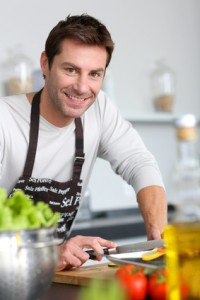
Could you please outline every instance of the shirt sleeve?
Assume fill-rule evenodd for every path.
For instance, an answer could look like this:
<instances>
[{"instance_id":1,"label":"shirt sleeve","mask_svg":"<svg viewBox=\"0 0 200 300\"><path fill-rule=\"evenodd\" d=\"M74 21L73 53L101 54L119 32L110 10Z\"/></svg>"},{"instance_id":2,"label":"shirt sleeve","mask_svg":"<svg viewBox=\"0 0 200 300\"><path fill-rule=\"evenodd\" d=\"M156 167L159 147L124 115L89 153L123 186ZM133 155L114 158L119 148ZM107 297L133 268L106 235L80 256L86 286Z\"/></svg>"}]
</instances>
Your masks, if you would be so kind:
<instances>
[{"instance_id":1,"label":"shirt sleeve","mask_svg":"<svg viewBox=\"0 0 200 300\"><path fill-rule=\"evenodd\" d=\"M109 161L113 170L118 174L129 184L133 187L136 193L143 188L148 186L155 185L164 187L163 180L156 160L152 153L147 149L138 132L134 129L132 124L128 121L124 120L116 106L112 102L106 99L102 115L102 128L100 144L98 156L101 158Z\"/></svg>"}]
</instances>

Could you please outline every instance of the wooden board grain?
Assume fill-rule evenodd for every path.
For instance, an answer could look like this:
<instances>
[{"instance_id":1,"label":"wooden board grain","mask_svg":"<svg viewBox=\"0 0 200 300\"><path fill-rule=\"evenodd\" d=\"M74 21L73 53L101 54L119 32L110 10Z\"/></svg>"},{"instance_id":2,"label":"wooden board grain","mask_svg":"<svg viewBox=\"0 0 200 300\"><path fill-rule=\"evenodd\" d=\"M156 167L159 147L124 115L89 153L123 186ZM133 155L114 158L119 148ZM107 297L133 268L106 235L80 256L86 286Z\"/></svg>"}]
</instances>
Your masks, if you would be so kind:
<instances>
[{"instance_id":1,"label":"wooden board grain","mask_svg":"<svg viewBox=\"0 0 200 300\"><path fill-rule=\"evenodd\" d=\"M89 285L92 279L110 280L115 277L114 276L117 269L117 267L110 267L108 263L103 264L99 263L101 264L97 264L73 269L65 271L56 272L53 282L66 284L84 286Z\"/></svg>"}]
</instances>

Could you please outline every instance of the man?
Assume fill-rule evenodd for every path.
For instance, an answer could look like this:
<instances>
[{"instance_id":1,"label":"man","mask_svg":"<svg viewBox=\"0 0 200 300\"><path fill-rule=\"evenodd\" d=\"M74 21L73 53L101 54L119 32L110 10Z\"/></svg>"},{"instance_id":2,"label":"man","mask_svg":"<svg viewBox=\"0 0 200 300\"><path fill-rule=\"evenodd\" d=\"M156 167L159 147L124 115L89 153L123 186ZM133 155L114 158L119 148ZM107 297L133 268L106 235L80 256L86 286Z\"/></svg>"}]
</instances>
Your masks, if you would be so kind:
<instances>
[{"instance_id":1,"label":"man","mask_svg":"<svg viewBox=\"0 0 200 300\"><path fill-rule=\"evenodd\" d=\"M106 27L93 17L84 14L79 16L68 16L65 21L60 21L51 31L46 41L45 50L41 55L41 68L45 79L44 88L39 92L34 94L5 97L1 99L0 104L1 117L0 122L0 187L6 188L9 193L18 188L22 189L36 201L39 199L47 202L55 211L59 211L62 217L58 227L58 234L63 237L69 234L79 206L81 198L86 189L95 160L100 157L109 161L114 171L133 186L137 195L138 203L145 223L148 239L160 239L163 228L167 222L167 208L164 188L157 163L152 155L147 150L138 134L127 121L123 120L120 114L101 89L104 76L112 55L114 44ZM74 266L78 267L88 260L89 256L83 249L86 247L94 249L94 251L102 253L102 246L115 247L114 243L99 237L89 237L77 236L66 241L60 247L58 270Z\"/></svg>"}]
</instances>

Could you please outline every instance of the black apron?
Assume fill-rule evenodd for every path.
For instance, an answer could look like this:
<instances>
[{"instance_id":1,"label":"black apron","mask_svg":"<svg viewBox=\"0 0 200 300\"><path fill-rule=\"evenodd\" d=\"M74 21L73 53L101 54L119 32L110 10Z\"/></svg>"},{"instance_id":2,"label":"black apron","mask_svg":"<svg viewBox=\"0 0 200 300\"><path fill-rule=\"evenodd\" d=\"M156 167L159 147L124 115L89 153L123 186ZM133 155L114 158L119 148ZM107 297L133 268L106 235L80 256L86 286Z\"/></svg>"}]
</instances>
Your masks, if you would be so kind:
<instances>
[{"instance_id":1,"label":"black apron","mask_svg":"<svg viewBox=\"0 0 200 300\"><path fill-rule=\"evenodd\" d=\"M61 215L61 219L58 223L57 233L60 238L66 238L69 232L79 207L81 197L82 181L80 178L82 167L84 162L83 143L83 130L81 120L80 118L75 119L75 155L72 179L66 182L60 182L47 178L35 178L31 177L34 164L37 147L39 128L39 115L40 117L39 108L41 91L34 95L31 110L30 137L28 151L23 174L19 179L14 188L13 191L20 189L22 190L33 199L35 203L40 200L49 204L53 211L58 211Z\"/></svg>"}]
</instances>

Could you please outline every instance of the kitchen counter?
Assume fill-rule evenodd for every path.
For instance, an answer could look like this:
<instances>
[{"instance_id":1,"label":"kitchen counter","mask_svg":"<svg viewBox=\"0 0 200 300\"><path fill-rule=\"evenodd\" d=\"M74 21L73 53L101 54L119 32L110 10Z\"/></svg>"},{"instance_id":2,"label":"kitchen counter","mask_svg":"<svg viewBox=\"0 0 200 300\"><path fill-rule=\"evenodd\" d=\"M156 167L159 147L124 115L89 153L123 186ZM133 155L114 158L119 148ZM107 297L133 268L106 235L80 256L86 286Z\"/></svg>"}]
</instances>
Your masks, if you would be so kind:
<instances>
[{"instance_id":1,"label":"kitchen counter","mask_svg":"<svg viewBox=\"0 0 200 300\"><path fill-rule=\"evenodd\" d=\"M109 266L110 262L104 257L101 262L92 260L88 260L83 266L79 268L75 268L71 270L65 271L56 272L54 279L52 284L41 300L64 300L68 299L73 300L79 300L78 296L81 286L87 286L91 279L97 279L108 280L112 279L118 267L113 267ZM140 237L124 239L114 240L118 245L128 245L126 244L141 242L146 240L146 236L140 236Z\"/></svg>"},{"instance_id":2,"label":"kitchen counter","mask_svg":"<svg viewBox=\"0 0 200 300\"><path fill-rule=\"evenodd\" d=\"M89 285L90 281L93 279L106 280L110 280L114 277L117 267L110 267L108 263L100 263L95 265L87 266L83 266L79 268L72 269L72 270L56 272L54 279L52 284L45 294L40 300L64 300L68 299L73 300L78 300L78 297L81 287Z\"/></svg>"},{"instance_id":3,"label":"kitchen counter","mask_svg":"<svg viewBox=\"0 0 200 300\"><path fill-rule=\"evenodd\" d=\"M93 215L92 219L80 221L76 220L71 233L70 236L71 237L78 235L93 236L100 236L106 239L112 240L144 236L146 233L144 223L141 215L138 209L123 209L111 211L105 211L99 212Z\"/></svg>"},{"instance_id":4,"label":"kitchen counter","mask_svg":"<svg viewBox=\"0 0 200 300\"><path fill-rule=\"evenodd\" d=\"M78 235L91 236L100 236L106 239L112 240L130 238L135 238L146 235L146 232L144 222L140 212L138 208L130 208L128 209L124 209L109 211L104 211L98 212L93 214L92 218L87 220L81 220L77 219L74 224L70 236L71 237ZM170 221L173 216L174 211L174 207L172 205L168 205L168 217Z\"/></svg>"},{"instance_id":5,"label":"kitchen counter","mask_svg":"<svg viewBox=\"0 0 200 300\"><path fill-rule=\"evenodd\" d=\"M54 283L58 283L75 285L80 286L87 286L90 282L91 279L109 280L112 279L116 271L117 267L113 267L109 266L109 263L105 263L103 264L99 263L94 265L79 267L81 268L77 268L67 271L63 271L57 272L53 280Z\"/></svg>"},{"instance_id":6,"label":"kitchen counter","mask_svg":"<svg viewBox=\"0 0 200 300\"><path fill-rule=\"evenodd\" d=\"M78 234L85 235L98 235L108 239L111 239L119 245L141 242L146 240L144 224L141 216L137 210L130 210L126 211L101 213L90 220L76 222L70 237L74 236ZM64 300L68 299L73 300L79 300L78 296L81 286L86 286L89 284L90 280L96 278L106 280L112 279L116 271L116 267L108 267L109 261L105 258L100 262L89 260L81 267L73 270L57 272L53 280L52 284L44 295L40 300Z\"/></svg>"}]
</instances>

